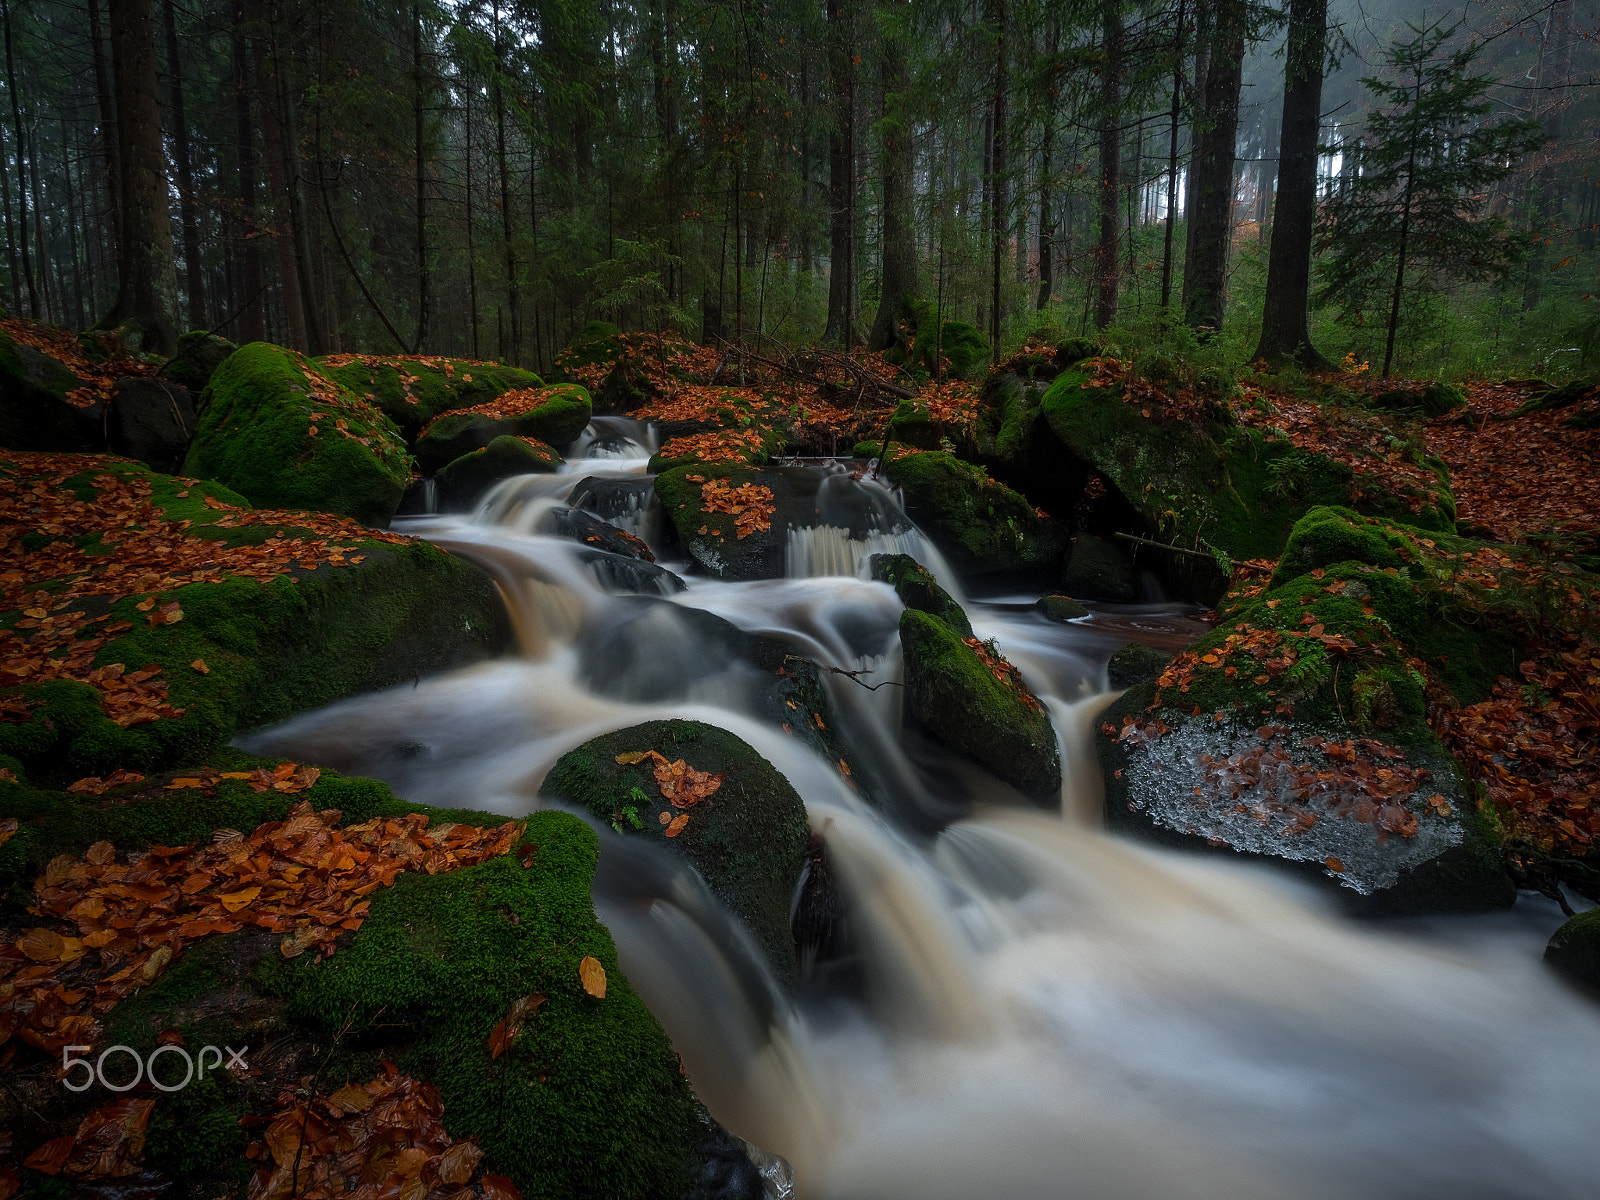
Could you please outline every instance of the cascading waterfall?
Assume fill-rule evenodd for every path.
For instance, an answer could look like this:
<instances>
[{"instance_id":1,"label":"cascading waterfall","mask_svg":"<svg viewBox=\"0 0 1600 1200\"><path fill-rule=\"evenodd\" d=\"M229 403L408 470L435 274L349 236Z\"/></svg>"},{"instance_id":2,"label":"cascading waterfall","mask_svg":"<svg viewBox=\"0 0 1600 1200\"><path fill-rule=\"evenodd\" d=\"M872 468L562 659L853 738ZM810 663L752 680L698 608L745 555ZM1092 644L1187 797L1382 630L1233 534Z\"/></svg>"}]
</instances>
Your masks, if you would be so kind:
<instances>
[{"instance_id":1,"label":"cascading waterfall","mask_svg":"<svg viewBox=\"0 0 1600 1200\"><path fill-rule=\"evenodd\" d=\"M878 785L880 808L847 787L831 764L750 713L751 668L718 655L720 618L744 631L782 637L795 654L888 686L899 681L898 602L888 587L862 579L865 556L884 548L915 554L954 589L954 577L876 486L841 475L834 501L879 513L876 534L850 516L790 535L789 579L733 584L689 576L682 594L616 595L574 542L541 531L552 508L632 510L649 529L648 430L614 419L595 423L562 473L505 481L470 515L420 517L407 527L486 565L501 587L517 629L519 656L339 704L244 739L252 751L298 755L387 781L413 801L525 813L554 761L596 733L669 715L708 721L743 737L796 786L847 900L856 989L783 992L741 930L678 859L604 829L595 898L631 980L669 1031L707 1107L734 1132L789 1159L799 1195L847 1200L960 1200L980 1194L1132 1200L1265 1198L1395 1200L1593 1197L1600 1166L1592 1115L1600 1103L1600 1012L1545 975L1534 951L1555 920L1534 904L1498 916L1389 929L1344 922L1307 891L1265 870L1161 852L1104 835L1092 729L1106 695L1103 660L1127 628L1180 645L1197 627L1171 606L1131 607L1084 624L1050 624L1018 598L969 604L977 635L995 638L1044 698L1061 739L1065 779L1059 816L1020 808L999 784L947 755L906 721L901 689L825 676L837 724Z\"/></svg>"}]
</instances>

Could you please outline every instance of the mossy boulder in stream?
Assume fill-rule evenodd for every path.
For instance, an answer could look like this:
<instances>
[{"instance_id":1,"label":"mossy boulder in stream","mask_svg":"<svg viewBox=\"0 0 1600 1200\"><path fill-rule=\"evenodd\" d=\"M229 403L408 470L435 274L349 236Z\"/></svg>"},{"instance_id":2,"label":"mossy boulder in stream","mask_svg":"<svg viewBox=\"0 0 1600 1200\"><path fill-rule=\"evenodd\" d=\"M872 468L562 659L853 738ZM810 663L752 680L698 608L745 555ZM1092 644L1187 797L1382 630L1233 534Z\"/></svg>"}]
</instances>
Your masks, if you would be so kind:
<instances>
[{"instance_id":1,"label":"mossy boulder in stream","mask_svg":"<svg viewBox=\"0 0 1600 1200\"><path fill-rule=\"evenodd\" d=\"M1055 733L1042 706L1016 672L991 646L984 649L988 663L961 633L933 615L909 608L901 616L899 631L905 664L906 690L911 713L942 743L970 757L1029 798L1047 807L1055 805L1061 788L1061 766Z\"/></svg>"},{"instance_id":2,"label":"mossy boulder in stream","mask_svg":"<svg viewBox=\"0 0 1600 1200\"><path fill-rule=\"evenodd\" d=\"M944 452L926 451L895 456L883 468L884 475L904 491L908 515L937 543L958 572L975 573L1015 570L1051 570L1059 562L1066 543L1066 534L1057 523L1039 515L1022 495L988 477L983 469Z\"/></svg>"},{"instance_id":3,"label":"mossy boulder in stream","mask_svg":"<svg viewBox=\"0 0 1600 1200\"><path fill-rule=\"evenodd\" d=\"M891 584L904 607L921 611L938 618L963 637L971 637L973 632L968 618L961 606L940 586L932 573L908 554L879 554L872 557L870 565L873 579Z\"/></svg>"},{"instance_id":4,"label":"mossy boulder in stream","mask_svg":"<svg viewBox=\"0 0 1600 1200\"><path fill-rule=\"evenodd\" d=\"M413 438L422 427L444 412L483 405L512 390L541 388L541 377L527 370L495 363L430 356L389 356L337 354L318 360L325 373L347 388L373 402L408 436Z\"/></svg>"},{"instance_id":5,"label":"mossy boulder in stream","mask_svg":"<svg viewBox=\"0 0 1600 1200\"><path fill-rule=\"evenodd\" d=\"M683 856L696 868L715 896L749 928L780 978L793 979L796 955L789 925L789 905L809 840L804 804L787 780L751 747L732 733L696 721L654 721L603 735L568 753L551 769L540 792L543 796L580 806L623 833L643 837ZM696 771L723 778L713 791L681 808L670 803L663 790L662 774L678 761ZM662 756L667 767L648 755L651 750Z\"/></svg>"},{"instance_id":6,"label":"mossy boulder in stream","mask_svg":"<svg viewBox=\"0 0 1600 1200\"><path fill-rule=\"evenodd\" d=\"M374 526L386 525L398 506L410 472L410 459L399 432L377 407L325 375L309 358L278 346L259 341L240 348L218 366L202 398L196 432L183 467L183 474L225 484L258 506L345 514Z\"/></svg>"},{"instance_id":7,"label":"mossy boulder in stream","mask_svg":"<svg viewBox=\"0 0 1600 1200\"><path fill-rule=\"evenodd\" d=\"M1069 595L1050 595L1041 598L1037 603L1037 608L1051 621L1063 623L1084 618L1090 616L1090 610Z\"/></svg>"},{"instance_id":8,"label":"mossy boulder in stream","mask_svg":"<svg viewBox=\"0 0 1600 1200\"><path fill-rule=\"evenodd\" d=\"M416 441L417 464L425 473L437 471L447 464L504 436L531 438L551 446L563 446L577 439L591 419L590 395L579 385L566 384L512 391L474 409L448 412L427 424Z\"/></svg>"},{"instance_id":9,"label":"mossy boulder in stream","mask_svg":"<svg viewBox=\"0 0 1600 1200\"><path fill-rule=\"evenodd\" d=\"M1544 953L1544 961L1566 978L1592 992L1600 995L1600 907L1569 918L1552 936Z\"/></svg>"},{"instance_id":10,"label":"mossy boulder in stream","mask_svg":"<svg viewBox=\"0 0 1600 1200\"><path fill-rule=\"evenodd\" d=\"M1419 629L1423 604L1414 581L1359 563L1347 561L1224 606L1217 629L1170 663L1157 678L1132 687L1106 711L1099 740L1110 826L1167 844L1241 853L1274 861L1331 890L1352 910L1377 914L1482 911L1507 906L1516 898L1491 824L1462 768L1427 723L1426 679L1416 668L1406 636Z\"/></svg>"},{"instance_id":11,"label":"mossy boulder in stream","mask_svg":"<svg viewBox=\"0 0 1600 1200\"><path fill-rule=\"evenodd\" d=\"M498 481L518 475L556 472L563 462L561 455L550 446L531 438L502 435L495 438L484 447L461 456L440 469L436 476L443 501L455 507L469 507Z\"/></svg>"}]
</instances>

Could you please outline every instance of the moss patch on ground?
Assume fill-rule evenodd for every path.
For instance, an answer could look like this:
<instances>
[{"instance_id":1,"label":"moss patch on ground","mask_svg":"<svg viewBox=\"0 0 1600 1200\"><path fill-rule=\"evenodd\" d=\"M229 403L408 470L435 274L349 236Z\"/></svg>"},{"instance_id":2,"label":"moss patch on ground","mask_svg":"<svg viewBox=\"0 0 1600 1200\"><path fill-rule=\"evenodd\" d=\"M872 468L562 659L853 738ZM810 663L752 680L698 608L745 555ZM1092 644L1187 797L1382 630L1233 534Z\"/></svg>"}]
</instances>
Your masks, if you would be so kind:
<instances>
[{"instance_id":1,"label":"moss patch on ground","mask_svg":"<svg viewBox=\"0 0 1600 1200\"><path fill-rule=\"evenodd\" d=\"M375 526L386 525L398 506L410 473L410 459L399 431L377 406L325 375L312 360L279 346L258 342L240 348L219 365L201 399L197 428L182 473L223 483L259 506L341 513Z\"/></svg>"},{"instance_id":2,"label":"moss patch on ground","mask_svg":"<svg viewBox=\"0 0 1600 1200\"><path fill-rule=\"evenodd\" d=\"M580 806L625 834L645 838L689 859L713 892L750 929L780 978L793 979L795 949L789 926L789 903L810 840L803 802L785 778L745 742L724 730L697 722L674 720L652 722L603 735L564 755L546 777L541 795ZM617 757L654 749L670 761L682 760L695 770L724 775L722 783L708 796L682 811L668 802L657 779L654 759L619 764ZM669 836L670 821L683 815L687 820Z\"/></svg>"}]
</instances>

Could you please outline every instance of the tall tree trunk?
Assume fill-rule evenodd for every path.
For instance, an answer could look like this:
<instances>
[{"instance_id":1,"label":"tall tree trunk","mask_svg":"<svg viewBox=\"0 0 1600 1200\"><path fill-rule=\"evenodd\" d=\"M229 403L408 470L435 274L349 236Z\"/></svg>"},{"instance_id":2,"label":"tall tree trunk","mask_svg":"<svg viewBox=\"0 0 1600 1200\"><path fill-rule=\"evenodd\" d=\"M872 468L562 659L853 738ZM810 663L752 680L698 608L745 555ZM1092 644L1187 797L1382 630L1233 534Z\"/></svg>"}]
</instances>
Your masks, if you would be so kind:
<instances>
[{"instance_id":1,"label":"tall tree trunk","mask_svg":"<svg viewBox=\"0 0 1600 1200\"><path fill-rule=\"evenodd\" d=\"M278 103L279 95L265 40L256 43L252 57L256 82L256 93L261 99L260 118L270 204L273 215L273 240L278 262L280 288L288 341L294 349L305 351L309 348L292 216L288 202L289 185L286 172L287 159Z\"/></svg>"},{"instance_id":2,"label":"tall tree trunk","mask_svg":"<svg viewBox=\"0 0 1600 1200\"><path fill-rule=\"evenodd\" d=\"M1206 104L1206 82L1208 73L1213 19L1216 0L1196 0L1196 36L1191 80L1189 138L1189 166L1186 175L1183 208L1185 216L1185 242L1183 260L1186 267L1192 261L1195 229L1194 214L1196 209L1198 152L1208 120ZM1189 292L1189 281L1186 273L1179 299L1186 303Z\"/></svg>"},{"instance_id":3,"label":"tall tree trunk","mask_svg":"<svg viewBox=\"0 0 1600 1200\"><path fill-rule=\"evenodd\" d=\"M241 344L261 340L264 336L264 295L256 214L257 194L254 141L255 135L250 99L256 90L251 77L248 48L244 35L244 0L236 0L232 15L232 27L230 36L234 95L234 138L238 192L238 206L231 224L230 236L238 293L234 298L237 326L232 336Z\"/></svg>"},{"instance_id":4,"label":"tall tree trunk","mask_svg":"<svg viewBox=\"0 0 1600 1200\"><path fill-rule=\"evenodd\" d=\"M1099 185L1097 201L1099 220L1099 242L1095 266L1096 288L1095 327L1102 330L1115 319L1118 302L1118 262L1120 169L1121 165L1120 88L1123 54L1123 22L1120 0L1103 0L1102 59L1101 68L1099 150Z\"/></svg>"},{"instance_id":5,"label":"tall tree trunk","mask_svg":"<svg viewBox=\"0 0 1600 1200\"><path fill-rule=\"evenodd\" d=\"M517 260L513 238L513 215L502 80L505 72L504 49L501 36L500 3L496 0L493 9L493 44L495 60L495 75L493 89L496 123L496 152L500 183L503 249L508 295L509 323L509 354L504 334L500 339L500 354L504 361L515 363L518 359L521 337L521 310Z\"/></svg>"},{"instance_id":6,"label":"tall tree trunk","mask_svg":"<svg viewBox=\"0 0 1600 1200\"><path fill-rule=\"evenodd\" d=\"M109 232L108 257L114 259L119 252L121 213L120 182L118 176L118 157L116 145L116 121L111 89L109 70L100 18L101 0L88 0L87 7L98 126L99 149L102 157L101 178L108 205L106 227Z\"/></svg>"},{"instance_id":7,"label":"tall tree trunk","mask_svg":"<svg viewBox=\"0 0 1600 1200\"><path fill-rule=\"evenodd\" d=\"M1253 357L1274 364L1288 359L1311 371L1332 368L1311 342L1307 311L1316 199L1316 177L1328 0L1290 0L1277 192L1274 205L1261 337Z\"/></svg>"},{"instance_id":8,"label":"tall tree trunk","mask_svg":"<svg viewBox=\"0 0 1600 1200\"><path fill-rule=\"evenodd\" d=\"M1173 262L1173 244L1175 228L1181 105L1183 81L1184 49L1183 42L1185 14L1184 0L1179 0L1174 43L1167 186L1160 306L1164 314L1170 305Z\"/></svg>"},{"instance_id":9,"label":"tall tree trunk","mask_svg":"<svg viewBox=\"0 0 1600 1200\"><path fill-rule=\"evenodd\" d=\"M914 168L910 105L910 71L903 29L881 30L882 138L880 161L882 176L882 205L881 278L879 306L867 344L873 349L886 349L896 342L896 321L910 313L910 302L919 289L914 218ZM881 9L891 21L905 18L909 0L895 0Z\"/></svg>"},{"instance_id":10,"label":"tall tree trunk","mask_svg":"<svg viewBox=\"0 0 1600 1200\"><path fill-rule=\"evenodd\" d=\"M1235 184L1234 172L1245 27L1245 0L1216 0L1205 93L1206 118L1195 153L1195 206L1190 218L1192 235L1190 259L1186 266L1185 293L1186 320L1195 328L1217 330L1223 322Z\"/></svg>"},{"instance_id":11,"label":"tall tree trunk","mask_svg":"<svg viewBox=\"0 0 1600 1200\"><path fill-rule=\"evenodd\" d=\"M1381 375L1385 379L1389 378L1393 357L1402 299L1408 249L1419 135L1415 130L1409 145L1405 184L1403 194L1395 280L1392 291L1390 311L1388 319L1385 352ZM1420 103L1421 74L1420 67L1416 72L1415 103Z\"/></svg>"},{"instance_id":12,"label":"tall tree trunk","mask_svg":"<svg viewBox=\"0 0 1600 1200\"><path fill-rule=\"evenodd\" d=\"M286 69L285 56L281 54L276 22L277 7L272 8L272 52L281 126L285 191L290 225L289 232L295 247L295 266L309 351L313 356L327 353L315 276L316 259L311 250L310 225L305 206L303 164L296 95Z\"/></svg>"},{"instance_id":13,"label":"tall tree trunk","mask_svg":"<svg viewBox=\"0 0 1600 1200\"><path fill-rule=\"evenodd\" d=\"M156 49L150 0L110 0L112 66L118 127L119 172L123 209L117 299L99 327L114 328L132 323L140 349L170 356L178 339L178 293L162 139Z\"/></svg>"},{"instance_id":14,"label":"tall tree trunk","mask_svg":"<svg viewBox=\"0 0 1600 1200\"><path fill-rule=\"evenodd\" d=\"M1556 229L1563 198L1563 190L1560 185L1560 146L1568 100L1573 47L1571 0L1557 0L1552 8L1539 62L1539 86L1545 90L1536 93L1535 107L1548 142L1537 158L1542 159L1533 182L1532 226L1535 232L1534 251L1528 255L1523 300L1524 311L1537 307L1542 297L1542 285L1550 267L1549 247Z\"/></svg>"},{"instance_id":15,"label":"tall tree trunk","mask_svg":"<svg viewBox=\"0 0 1600 1200\"><path fill-rule=\"evenodd\" d=\"M848 0L828 0L831 127L829 137L830 252L831 256L828 313L824 341L848 345L855 343L853 304L854 212L854 38Z\"/></svg>"},{"instance_id":16,"label":"tall tree trunk","mask_svg":"<svg viewBox=\"0 0 1600 1200\"><path fill-rule=\"evenodd\" d=\"M29 311L29 315L35 320L41 319L29 242L28 199L28 165L25 160L27 143L24 134L14 62L12 24L9 9L9 0L0 0L0 18L4 24L7 90L10 95L15 147L19 213L19 244Z\"/></svg>"},{"instance_id":17,"label":"tall tree trunk","mask_svg":"<svg viewBox=\"0 0 1600 1200\"><path fill-rule=\"evenodd\" d=\"M993 99L994 126L991 162L992 176L992 244L990 333L993 362L998 363L1001 355L1001 336L1003 320L1003 262L1009 238L1010 218L1007 172L1008 108L1009 90L1007 48L1007 17L1006 0L990 0L991 8L990 18L995 44L994 88Z\"/></svg>"},{"instance_id":18,"label":"tall tree trunk","mask_svg":"<svg viewBox=\"0 0 1600 1200\"><path fill-rule=\"evenodd\" d=\"M1053 233L1054 229L1053 202L1052 155L1054 136L1053 124L1047 119L1041 151L1037 237L1040 285L1035 311L1044 311L1052 297L1053 285Z\"/></svg>"},{"instance_id":19,"label":"tall tree trunk","mask_svg":"<svg viewBox=\"0 0 1600 1200\"><path fill-rule=\"evenodd\" d=\"M4 144L5 140L3 122L0 122L0 210L2 210L6 241L7 265L13 311L20 311L22 302L21 279L18 267L17 248L11 205L9 174L6 164L7 158Z\"/></svg>"},{"instance_id":20,"label":"tall tree trunk","mask_svg":"<svg viewBox=\"0 0 1600 1200\"><path fill-rule=\"evenodd\" d=\"M206 326L202 267L200 261L200 242L182 78L180 51L176 25L174 0L164 0L162 7L168 63L169 89L175 164L177 169L187 300L188 323L190 328L197 329Z\"/></svg>"},{"instance_id":21,"label":"tall tree trunk","mask_svg":"<svg viewBox=\"0 0 1600 1200\"><path fill-rule=\"evenodd\" d=\"M464 88L461 92L463 98L465 130L465 211L470 323L472 343L472 355L475 360L481 358L480 335L480 322L477 292L474 217L473 153L472 88Z\"/></svg>"},{"instance_id":22,"label":"tall tree trunk","mask_svg":"<svg viewBox=\"0 0 1600 1200\"><path fill-rule=\"evenodd\" d=\"M77 203L71 167L71 144L65 117L59 120L62 177L65 185L67 205L65 227L68 244L68 257L74 304L74 328L82 330L86 326L83 288L85 271L81 268L78 259L77 240L80 227L77 217ZM66 288L63 284L62 293L62 307L64 311L67 303Z\"/></svg>"},{"instance_id":23,"label":"tall tree trunk","mask_svg":"<svg viewBox=\"0 0 1600 1200\"><path fill-rule=\"evenodd\" d=\"M414 2L412 6L413 129L415 190L415 233L418 279L417 322L412 352L420 354L428 331L430 275L428 255L426 195L427 173L425 134L425 91L423 49L423 26L420 5Z\"/></svg>"}]
</instances>

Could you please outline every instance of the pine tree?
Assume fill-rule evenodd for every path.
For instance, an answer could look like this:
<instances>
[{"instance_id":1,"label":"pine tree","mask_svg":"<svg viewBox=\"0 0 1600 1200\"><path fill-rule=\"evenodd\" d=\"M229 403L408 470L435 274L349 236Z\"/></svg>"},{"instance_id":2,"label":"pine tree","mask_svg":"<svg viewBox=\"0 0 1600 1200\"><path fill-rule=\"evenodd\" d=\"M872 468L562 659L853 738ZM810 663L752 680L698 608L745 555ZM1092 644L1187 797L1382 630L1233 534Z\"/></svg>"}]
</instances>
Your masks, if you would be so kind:
<instances>
[{"instance_id":1,"label":"pine tree","mask_svg":"<svg viewBox=\"0 0 1600 1200\"><path fill-rule=\"evenodd\" d=\"M1336 304L1357 315L1378 294L1389 300L1383 377L1390 373L1402 300L1408 286L1416 293L1434 288L1444 280L1464 281L1502 276L1524 253L1529 242L1503 215L1488 211L1489 186L1511 174L1518 158L1541 147L1546 138L1537 120L1485 120L1493 105L1486 95L1493 79L1470 70L1482 49L1480 42L1446 53L1443 46L1460 26L1409 26L1415 36L1392 47L1386 56L1392 78L1370 77L1362 80L1376 104L1368 120L1358 171L1348 187L1326 203L1317 237L1321 252L1319 304Z\"/></svg>"}]
</instances>

